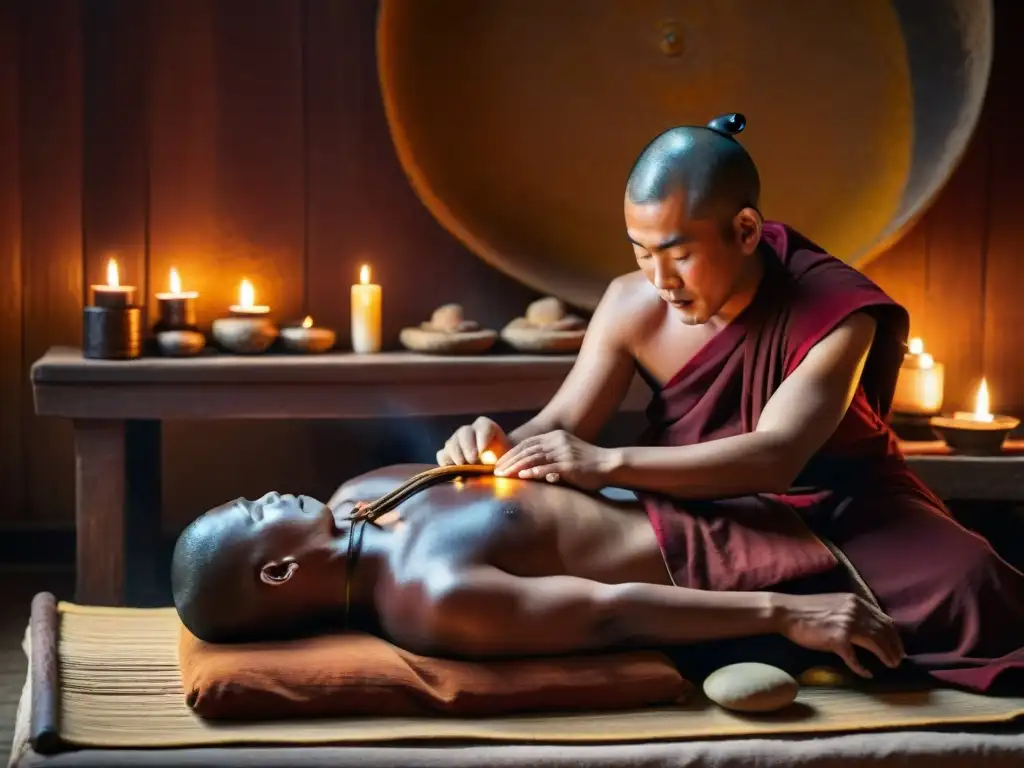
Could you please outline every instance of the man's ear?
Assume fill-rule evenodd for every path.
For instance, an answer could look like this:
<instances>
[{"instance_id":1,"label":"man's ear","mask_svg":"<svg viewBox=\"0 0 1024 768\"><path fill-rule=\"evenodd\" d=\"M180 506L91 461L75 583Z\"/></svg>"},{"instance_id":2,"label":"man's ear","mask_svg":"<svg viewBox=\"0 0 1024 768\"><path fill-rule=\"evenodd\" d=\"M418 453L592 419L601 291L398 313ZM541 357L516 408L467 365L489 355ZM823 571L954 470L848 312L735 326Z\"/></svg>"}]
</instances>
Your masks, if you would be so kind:
<instances>
[{"instance_id":1,"label":"man's ear","mask_svg":"<svg viewBox=\"0 0 1024 768\"><path fill-rule=\"evenodd\" d=\"M745 207L736 214L733 220L734 230L739 244L744 253L748 255L755 252L760 241L762 232L763 219L759 211L751 207Z\"/></svg>"},{"instance_id":2,"label":"man's ear","mask_svg":"<svg viewBox=\"0 0 1024 768\"><path fill-rule=\"evenodd\" d=\"M288 582L298 570L299 565L295 558L290 556L277 560L268 562L263 565L260 571L260 578L262 582L271 586L280 586Z\"/></svg>"}]
</instances>

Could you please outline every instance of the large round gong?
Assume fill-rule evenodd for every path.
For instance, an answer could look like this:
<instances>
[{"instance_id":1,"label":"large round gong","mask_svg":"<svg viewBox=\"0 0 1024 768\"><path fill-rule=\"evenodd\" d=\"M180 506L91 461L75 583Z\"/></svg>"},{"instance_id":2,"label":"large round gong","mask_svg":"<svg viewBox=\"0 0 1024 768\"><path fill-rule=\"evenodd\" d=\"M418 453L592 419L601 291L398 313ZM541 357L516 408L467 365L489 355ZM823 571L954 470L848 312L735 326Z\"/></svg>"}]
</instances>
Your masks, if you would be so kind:
<instances>
[{"instance_id":1,"label":"large round gong","mask_svg":"<svg viewBox=\"0 0 1024 768\"><path fill-rule=\"evenodd\" d=\"M638 153L658 132L677 124L703 124L721 112L745 113L749 126L739 137L760 167L764 215L789 223L850 264L861 265L899 236L928 205L958 162L976 124L990 70L993 20L990 0L519 0L382 0L378 24L378 60L385 110L399 159L418 195L440 223L486 261L528 285L585 308L593 308L610 279L636 267L624 233L622 203L626 177Z\"/></svg>"}]
</instances>

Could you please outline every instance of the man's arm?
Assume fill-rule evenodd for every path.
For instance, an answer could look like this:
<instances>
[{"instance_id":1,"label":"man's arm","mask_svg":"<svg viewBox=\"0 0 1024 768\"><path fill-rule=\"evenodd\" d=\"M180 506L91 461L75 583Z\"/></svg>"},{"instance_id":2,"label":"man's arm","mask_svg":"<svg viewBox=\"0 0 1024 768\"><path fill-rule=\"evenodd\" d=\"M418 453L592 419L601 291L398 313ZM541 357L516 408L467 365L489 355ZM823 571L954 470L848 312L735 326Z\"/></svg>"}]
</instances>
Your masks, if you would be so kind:
<instances>
[{"instance_id":1,"label":"man's arm","mask_svg":"<svg viewBox=\"0 0 1024 768\"><path fill-rule=\"evenodd\" d=\"M583 344L572 369L551 401L532 419L509 434L510 443L515 444L529 437L557 430L564 430L588 441L594 440L619 407L627 394L635 373L634 363L624 339L623 302L627 300L630 289L628 279L618 278L611 283L589 323Z\"/></svg>"},{"instance_id":2,"label":"man's arm","mask_svg":"<svg viewBox=\"0 0 1024 768\"><path fill-rule=\"evenodd\" d=\"M609 451L604 484L691 497L723 497L757 493L782 493L788 490L805 465L833 433L846 413L857 387L874 338L876 321L866 313L855 313L812 348L790 376L785 379L765 406L754 432L694 445L674 447L631 447Z\"/></svg>"},{"instance_id":3,"label":"man's arm","mask_svg":"<svg viewBox=\"0 0 1024 768\"><path fill-rule=\"evenodd\" d=\"M570 576L527 578L512 576L496 568L480 567L461 574L435 596L418 638L414 641L421 651L474 657L559 654L628 646L665 646L780 632L779 597L770 593L713 592L649 584L610 585ZM409 642L410 638L395 637L398 642Z\"/></svg>"}]
</instances>

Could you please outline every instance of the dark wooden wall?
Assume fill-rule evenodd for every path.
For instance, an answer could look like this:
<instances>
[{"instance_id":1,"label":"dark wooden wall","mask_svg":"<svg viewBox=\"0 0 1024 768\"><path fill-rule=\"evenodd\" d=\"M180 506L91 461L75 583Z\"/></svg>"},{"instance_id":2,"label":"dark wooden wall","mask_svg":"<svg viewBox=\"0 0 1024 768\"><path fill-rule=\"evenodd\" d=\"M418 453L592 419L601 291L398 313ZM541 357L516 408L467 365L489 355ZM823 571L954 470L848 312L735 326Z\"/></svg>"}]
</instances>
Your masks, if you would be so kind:
<instances>
[{"instance_id":1,"label":"dark wooden wall","mask_svg":"<svg viewBox=\"0 0 1024 768\"><path fill-rule=\"evenodd\" d=\"M413 195L392 150L379 98L374 53L375 2L363 0L0 0L0 488L0 527L68 527L72 518L73 472L69 425L33 416L28 368L51 344L79 344L82 300L90 282L102 281L106 256L117 254L124 279L143 288L147 297L165 288L170 265L178 267L187 287L203 292L200 322L208 322L234 299L241 276L253 280L258 297L286 317L309 313L346 333L347 291L362 260L386 286L385 339L394 344L399 327L420 321L440 301L459 300L478 320L501 325L536 295L488 267L445 233ZM964 162L935 206L907 238L866 270L911 309L916 332L949 368L949 403L959 406L982 370L988 376L995 404L1005 411L1024 407L1024 380L1014 342L1024 311L1015 294L1024 283L1016 257L1017 177L1024 169L1016 80L1021 15L1018 4L999 1L997 61L984 120ZM165 431L165 501L167 525L175 526L222 499L276 488L325 493L353 471L387 460L429 459L450 422L423 424L172 423Z\"/></svg>"}]
</instances>

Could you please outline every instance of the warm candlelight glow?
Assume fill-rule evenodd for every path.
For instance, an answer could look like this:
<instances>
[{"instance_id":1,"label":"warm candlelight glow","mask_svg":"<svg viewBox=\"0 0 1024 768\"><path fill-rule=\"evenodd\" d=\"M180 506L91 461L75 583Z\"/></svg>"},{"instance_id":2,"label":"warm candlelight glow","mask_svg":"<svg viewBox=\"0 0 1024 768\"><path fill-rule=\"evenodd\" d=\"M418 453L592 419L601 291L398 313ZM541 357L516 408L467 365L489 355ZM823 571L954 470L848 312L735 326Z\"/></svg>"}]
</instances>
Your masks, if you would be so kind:
<instances>
[{"instance_id":1,"label":"warm candlelight glow","mask_svg":"<svg viewBox=\"0 0 1024 768\"><path fill-rule=\"evenodd\" d=\"M989 394L985 378L982 378L976 397L973 416L975 420L988 422L993 420L993 416L990 410Z\"/></svg>"},{"instance_id":2,"label":"warm candlelight glow","mask_svg":"<svg viewBox=\"0 0 1024 768\"><path fill-rule=\"evenodd\" d=\"M115 259L109 258L107 266L107 285L110 287L119 287L119 273L117 264Z\"/></svg>"},{"instance_id":3,"label":"warm candlelight glow","mask_svg":"<svg viewBox=\"0 0 1024 768\"><path fill-rule=\"evenodd\" d=\"M914 337L909 340L908 349L900 368L891 408L896 414L921 415L937 414L941 409L944 396L944 366L936 361L931 354L924 352L924 344L922 338Z\"/></svg>"},{"instance_id":4,"label":"warm candlelight glow","mask_svg":"<svg viewBox=\"0 0 1024 768\"><path fill-rule=\"evenodd\" d=\"M370 273L368 265L362 265L360 272L360 285L368 285L370 280Z\"/></svg>"},{"instance_id":5,"label":"warm candlelight glow","mask_svg":"<svg viewBox=\"0 0 1024 768\"><path fill-rule=\"evenodd\" d=\"M485 450L480 457L483 464L492 465L496 464L497 460L496 454L492 451L488 450Z\"/></svg>"},{"instance_id":6,"label":"warm candlelight glow","mask_svg":"<svg viewBox=\"0 0 1024 768\"><path fill-rule=\"evenodd\" d=\"M240 284L238 304L231 306L230 309L233 314L245 316L264 315L270 313L270 307L265 305L257 305L254 288L251 282L247 279L243 278Z\"/></svg>"},{"instance_id":7,"label":"warm candlelight glow","mask_svg":"<svg viewBox=\"0 0 1024 768\"><path fill-rule=\"evenodd\" d=\"M301 324L303 328L311 328L313 324L313 320L311 316L306 316Z\"/></svg>"},{"instance_id":8,"label":"warm candlelight glow","mask_svg":"<svg viewBox=\"0 0 1024 768\"><path fill-rule=\"evenodd\" d=\"M247 279L242 279L239 292L239 306L244 309L252 309L255 304L255 296L253 286Z\"/></svg>"},{"instance_id":9,"label":"warm candlelight glow","mask_svg":"<svg viewBox=\"0 0 1024 768\"><path fill-rule=\"evenodd\" d=\"M172 267L171 266L169 276L169 289L171 293L176 294L181 293L181 281L180 276L176 268Z\"/></svg>"}]
</instances>

